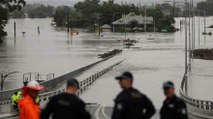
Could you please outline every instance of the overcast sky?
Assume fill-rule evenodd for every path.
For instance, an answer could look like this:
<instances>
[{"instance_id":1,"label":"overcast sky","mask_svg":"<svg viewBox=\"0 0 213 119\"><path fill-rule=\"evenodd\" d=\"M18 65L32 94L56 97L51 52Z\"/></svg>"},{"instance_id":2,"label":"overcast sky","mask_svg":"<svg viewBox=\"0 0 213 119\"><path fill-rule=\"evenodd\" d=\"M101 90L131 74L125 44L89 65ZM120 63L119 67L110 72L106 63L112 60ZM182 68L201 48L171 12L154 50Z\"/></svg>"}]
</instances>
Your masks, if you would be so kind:
<instances>
[{"instance_id":1,"label":"overcast sky","mask_svg":"<svg viewBox=\"0 0 213 119\"><path fill-rule=\"evenodd\" d=\"M72 6L76 3L80 1L84 1L82 0L26 0L28 4L29 3L39 3L47 5L47 4L56 6L59 5L67 5L71 6L70 5ZM115 0L115 2L119 3L124 2L131 3L129 2L133 3L138 4L136 3L141 3L142 5L146 3L150 5L153 3L162 3L166 1L173 1L171 0ZM206 0L194 0L195 2L204 1ZM178 1L185 1L183 0L175 0ZM103 1L108 1L106 0L100 0Z\"/></svg>"}]
</instances>

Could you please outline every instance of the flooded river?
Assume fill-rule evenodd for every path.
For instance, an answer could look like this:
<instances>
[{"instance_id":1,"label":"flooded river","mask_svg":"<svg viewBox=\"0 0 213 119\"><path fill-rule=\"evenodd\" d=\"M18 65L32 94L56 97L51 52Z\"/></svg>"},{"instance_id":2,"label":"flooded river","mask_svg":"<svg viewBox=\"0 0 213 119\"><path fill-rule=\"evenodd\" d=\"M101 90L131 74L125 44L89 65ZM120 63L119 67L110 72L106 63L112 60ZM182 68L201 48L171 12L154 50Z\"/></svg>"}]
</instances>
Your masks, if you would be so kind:
<instances>
[{"instance_id":1,"label":"flooded river","mask_svg":"<svg viewBox=\"0 0 213 119\"><path fill-rule=\"evenodd\" d=\"M8 35L0 44L0 73L6 73L14 71L18 71L19 73L11 75L5 83L5 89L16 88L22 86L22 74L29 72L38 72L44 74L53 73L57 76L61 75L74 70L87 64L89 64L98 60L97 55L113 48L123 48L122 43L117 41L118 40L124 39L124 34L120 33L103 33L102 38L92 33L87 33L82 30L79 35L74 35L72 38L67 36L66 29L50 27L51 19L11 19L6 28ZM122 72L127 70L133 72L135 79L134 86L144 93L152 99L157 108L160 108L162 100L164 99L161 86L164 81L170 80L175 82L176 86L176 91L178 92L184 71L184 42L185 32L183 30L175 33L127 33L127 38L140 40L135 47L128 49L124 48L122 54L118 57L127 58L124 62L102 77L91 87L83 94L80 96L87 102L95 102L104 104L109 106L113 105L113 99L120 90L118 85L114 78ZM212 36L206 36L206 40L204 43L204 36L201 35L201 47L210 47L213 45ZM13 33L13 24L15 21L17 25L17 36L14 40ZM213 18L209 17L207 20L207 25L213 25L211 23ZM176 18L176 27L179 27L179 21L184 18ZM38 25L40 28L40 35L38 35L37 30ZM196 93L197 97L202 97L204 96ZM201 31L203 31L203 27L201 23ZM196 36L198 33L198 28L196 31ZM208 33L212 29L207 29ZM26 32L23 37L22 32Z\"/></svg>"}]
</instances>

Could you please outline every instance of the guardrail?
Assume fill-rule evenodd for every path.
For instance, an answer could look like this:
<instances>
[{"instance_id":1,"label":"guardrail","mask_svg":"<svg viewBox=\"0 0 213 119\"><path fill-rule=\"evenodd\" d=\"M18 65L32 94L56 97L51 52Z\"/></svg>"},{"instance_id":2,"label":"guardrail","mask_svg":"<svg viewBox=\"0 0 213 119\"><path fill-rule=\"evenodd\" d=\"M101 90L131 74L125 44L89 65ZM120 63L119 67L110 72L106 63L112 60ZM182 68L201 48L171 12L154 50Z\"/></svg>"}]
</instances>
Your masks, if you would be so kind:
<instances>
[{"instance_id":1,"label":"guardrail","mask_svg":"<svg viewBox=\"0 0 213 119\"><path fill-rule=\"evenodd\" d=\"M42 82L40 83L45 86L45 90L44 92L52 88L53 88L67 80L73 78L77 76L83 72L94 66L111 58L112 57L107 57L109 58L103 59L101 60L86 66L76 70L64 75L54 78L54 79ZM11 96L16 92L22 90L22 88L18 88L16 89L7 90L3 91L0 91L0 101L5 101L10 100Z\"/></svg>"},{"instance_id":2,"label":"guardrail","mask_svg":"<svg viewBox=\"0 0 213 119\"><path fill-rule=\"evenodd\" d=\"M79 96L82 92L86 91L86 88L94 83L98 78L106 73L111 70L112 70L112 68L118 65L124 61L125 60L122 60L104 69L103 70L96 73L87 78L82 81L80 81L80 88L78 92L77 93ZM54 96L63 92L65 92L66 89L61 89L59 90L53 91L45 93L40 94L39 96L42 102L43 101L47 101L49 100ZM4 100L6 101L2 101L1 100L0 105L4 105L12 103L10 100Z\"/></svg>"},{"instance_id":3,"label":"guardrail","mask_svg":"<svg viewBox=\"0 0 213 119\"><path fill-rule=\"evenodd\" d=\"M209 115L213 116L213 102L211 101L201 100L192 98L186 95L186 93L185 93L187 89L186 85L187 79L187 75L184 75L181 83L180 97L191 107L191 111L194 112L201 113L205 115ZM206 116L202 117L198 116L198 117L203 118Z\"/></svg>"},{"instance_id":4,"label":"guardrail","mask_svg":"<svg viewBox=\"0 0 213 119\"><path fill-rule=\"evenodd\" d=\"M42 74L37 72L29 72L24 74L23 75L23 84L25 85L30 81L35 80L39 82L50 80L54 79L55 78L55 74L53 73L46 74Z\"/></svg>"},{"instance_id":5,"label":"guardrail","mask_svg":"<svg viewBox=\"0 0 213 119\"><path fill-rule=\"evenodd\" d=\"M123 59L122 61L118 61L120 62L114 64L111 66L104 69L103 70L96 73L87 78L82 81L80 81L80 88L78 92L77 93L79 96L82 92L86 91L86 88L91 85L101 76L108 72L108 71L112 70L112 68L118 65L124 61ZM61 90L54 91L52 92L44 93L40 95L40 98L44 100L42 101L46 101L47 99L51 99L51 97L56 95L65 91L65 89L61 89Z\"/></svg>"}]
</instances>

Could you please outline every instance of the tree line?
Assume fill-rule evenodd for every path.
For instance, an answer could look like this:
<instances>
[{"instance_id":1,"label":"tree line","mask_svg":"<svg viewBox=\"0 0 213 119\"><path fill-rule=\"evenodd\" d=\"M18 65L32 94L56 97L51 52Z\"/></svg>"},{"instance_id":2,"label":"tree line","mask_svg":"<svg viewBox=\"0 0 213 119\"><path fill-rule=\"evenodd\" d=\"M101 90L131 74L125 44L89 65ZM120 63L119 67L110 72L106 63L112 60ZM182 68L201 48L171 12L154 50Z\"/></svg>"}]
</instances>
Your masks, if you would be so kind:
<instances>
[{"instance_id":1,"label":"tree line","mask_svg":"<svg viewBox=\"0 0 213 119\"><path fill-rule=\"evenodd\" d=\"M27 3L23 0L4 0L2 1L7 1L7 7L3 7L1 6L5 4L5 2L0 2L0 14L1 12L0 21L0 36L5 35L6 35L6 32L4 32L4 28L6 24L9 17L14 18L23 18L27 17L32 18L44 18L51 17L58 27L62 27L70 25L70 27L91 27L95 24L110 24L114 21L122 17L122 15L126 15L131 12L133 12L139 15L140 13L143 17L145 13L145 9L147 12L147 16L150 16L155 17L156 26L158 30L164 29L165 28L170 29L174 29L171 24L175 22L174 21L173 17L170 16L172 15L166 15L162 13L166 10L171 10L172 6L168 4L166 4L156 5L156 7L152 7L138 6L134 4L119 4L114 2L114 0L110 0L102 2L99 0L87 0L81 1L75 4L74 7L66 6L61 6L55 7L48 5L47 6L39 4L30 4L24 5ZM18 4L13 4L13 1ZM178 10L177 8L176 11Z\"/></svg>"},{"instance_id":2,"label":"tree line","mask_svg":"<svg viewBox=\"0 0 213 119\"><path fill-rule=\"evenodd\" d=\"M213 0L207 0L202 2L197 3L197 9L201 11L205 11L207 16L212 16L213 14L212 10L213 12ZM202 12L201 16L203 14Z\"/></svg>"},{"instance_id":3,"label":"tree line","mask_svg":"<svg viewBox=\"0 0 213 119\"><path fill-rule=\"evenodd\" d=\"M8 35L7 34L4 30L4 28L6 25L8 21L9 17L9 13L11 13L15 11L16 10L21 10L22 7L25 6L26 2L23 0L0 0L0 36Z\"/></svg>"},{"instance_id":4,"label":"tree line","mask_svg":"<svg viewBox=\"0 0 213 119\"><path fill-rule=\"evenodd\" d=\"M166 5L156 5L156 7L135 6L137 5L134 4L118 4L111 0L100 2L100 0L84 0L83 2L79 2L73 6L75 7L71 8L67 6L61 6L56 8L55 13L53 16L54 21L55 21L57 26L65 26L70 25L70 27L86 27L93 28L95 24L101 25L106 24L112 24L113 21L117 20L123 16L121 15L126 15L130 13L131 12L133 12L139 15L139 14L143 16L145 15L145 9L147 16L153 17L155 21L157 30L160 31L163 29L167 29L169 31L174 31L175 29L172 25L175 21L171 14L169 15L164 15L162 11L162 9L166 9L171 10L172 7L169 4L167 6L169 5L169 7L164 7Z\"/></svg>"},{"instance_id":5,"label":"tree line","mask_svg":"<svg viewBox=\"0 0 213 119\"><path fill-rule=\"evenodd\" d=\"M48 5L47 6L40 4L28 4L25 6L20 10L15 10L12 14L11 12L10 17L15 18L27 18L25 17L34 18L44 18L51 17L53 16L55 7Z\"/></svg>"}]
</instances>

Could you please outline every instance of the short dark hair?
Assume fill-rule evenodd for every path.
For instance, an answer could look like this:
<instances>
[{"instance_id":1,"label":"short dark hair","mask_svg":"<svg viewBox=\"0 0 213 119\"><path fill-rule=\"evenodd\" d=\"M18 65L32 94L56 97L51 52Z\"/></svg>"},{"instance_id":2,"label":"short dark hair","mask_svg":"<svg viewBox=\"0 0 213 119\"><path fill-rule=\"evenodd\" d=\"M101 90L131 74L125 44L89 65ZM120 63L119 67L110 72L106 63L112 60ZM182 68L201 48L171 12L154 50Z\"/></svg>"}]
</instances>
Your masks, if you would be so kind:
<instances>
[{"instance_id":1,"label":"short dark hair","mask_svg":"<svg viewBox=\"0 0 213 119\"><path fill-rule=\"evenodd\" d=\"M76 79L69 79L67 82L67 87L72 86L77 86L75 87L80 88L79 83Z\"/></svg>"},{"instance_id":2,"label":"short dark hair","mask_svg":"<svg viewBox=\"0 0 213 119\"><path fill-rule=\"evenodd\" d=\"M131 72L126 71L126 72L123 73L119 76L115 77L117 81L118 80L122 80L125 79L130 80L131 84L133 81L133 76Z\"/></svg>"},{"instance_id":3,"label":"short dark hair","mask_svg":"<svg viewBox=\"0 0 213 119\"><path fill-rule=\"evenodd\" d=\"M163 89L174 88L175 88L175 86L173 82L169 81L165 82L163 84Z\"/></svg>"}]
</instances>

